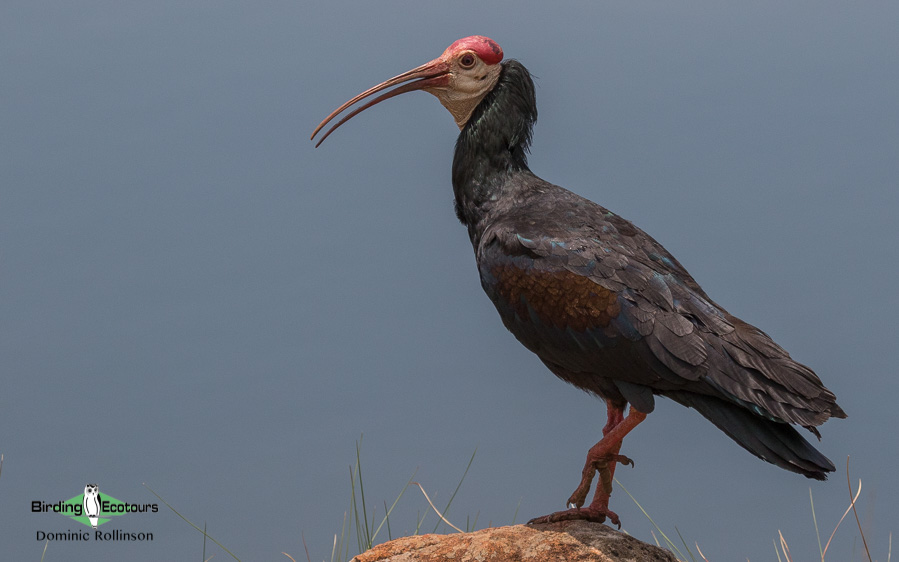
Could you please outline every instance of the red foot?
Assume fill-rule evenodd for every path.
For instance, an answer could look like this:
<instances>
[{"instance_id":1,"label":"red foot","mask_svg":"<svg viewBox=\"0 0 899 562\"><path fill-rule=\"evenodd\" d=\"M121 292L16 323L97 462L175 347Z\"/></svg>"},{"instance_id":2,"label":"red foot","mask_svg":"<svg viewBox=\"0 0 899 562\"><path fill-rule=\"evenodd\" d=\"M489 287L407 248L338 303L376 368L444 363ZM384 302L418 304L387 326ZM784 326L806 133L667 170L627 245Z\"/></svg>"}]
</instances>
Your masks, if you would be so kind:
<instances>
[{"instance_id":1,"label":"red foot","mask_svg":"<svg viewBox=\"0 0 899 562\"><path fill-rule=\"evenodd\" d=\"M608 409L608 422L603 431L603 438L589 450L579 486L567 501L570 509L530 520L528 524L536 524L572 520L584 520L601 523L608 519L620 528L620 518L608 508L616 464L635 465L630 458L619 454L622 440L629 432L646 418L646 414L631 407L627 417L623 419L623 408L611 401L607 401ZM594 477L598 473L600 477L593 500L589 507L581 509L589 492Z\"/></svg>"},{"instance_id":2,"label":"red foot","mask_svg":"<svg viewBox=\"0 0 899 562\"><path fill-rule=\"evenodd\" d=\"M635 464L633 460L623 455L617 454L607 454L594 461L588 458L588 463L584 470L581 481L577 488L567 501L566 505L578 508L584 505L587 496L591 487L593 478L596 470L602 475L604 471L608 471L611 463L617 463L633 467Z\"/></svg>"},{"instance_id":3,"label":"red foot","mask_svg":"<svg viewBox=\"0 0 899 562\"><path fill-rule=\"evenodd\" d=\"M584 509L577 508L569 509L533 519L528 522L529 525L574 520L585 520L598 523L604 523L607 518L620 529L621 525L618 515L606 507L604 508L600 506L594 507L582 508Z\"/></svg>"}]
</instances>

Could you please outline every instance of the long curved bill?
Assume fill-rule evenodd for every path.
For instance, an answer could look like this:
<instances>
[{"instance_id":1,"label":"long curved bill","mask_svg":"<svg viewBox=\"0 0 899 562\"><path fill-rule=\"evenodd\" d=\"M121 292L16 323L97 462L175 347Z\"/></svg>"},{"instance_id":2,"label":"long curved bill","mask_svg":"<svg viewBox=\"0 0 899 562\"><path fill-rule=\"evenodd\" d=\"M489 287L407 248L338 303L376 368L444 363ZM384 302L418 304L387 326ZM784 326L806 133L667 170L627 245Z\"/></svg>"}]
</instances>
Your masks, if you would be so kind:
<instances>
[{"instance_id":1,"label":"long curved bill","mask_svg":"<svg viewBox=\"0 0 899 562\"><path fill-rule=\"evenodd\" d=\"M400 84L405 84L377 97L352 111L346 115L329 129L325 133L314 146L317 147L333 132L340 126L359 113L372 106L392 97L408 92L437 87L444 87L449 85L449 77L450 64L438 58L383 82L359 94L346 102L331 113L316 127L311 136L311 141L330 122L342 112L358 102L388 88Z\"/></svg>"}]
</instances>

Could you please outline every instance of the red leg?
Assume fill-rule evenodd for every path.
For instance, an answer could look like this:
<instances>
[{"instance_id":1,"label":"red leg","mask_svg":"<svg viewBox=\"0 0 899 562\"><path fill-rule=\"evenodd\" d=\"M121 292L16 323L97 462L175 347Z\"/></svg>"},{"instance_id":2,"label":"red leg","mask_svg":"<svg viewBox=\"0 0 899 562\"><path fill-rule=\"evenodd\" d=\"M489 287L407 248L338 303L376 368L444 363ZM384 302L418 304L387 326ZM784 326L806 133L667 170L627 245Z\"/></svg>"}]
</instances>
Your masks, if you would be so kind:
<instances>
[{"instance_id":1,"label":"red leg","mask_svg":"<svg viewBox=\"0 0 899 562\"><path fill-rule=\"evenodd\" d=\"M609 481L614 474L614 468L618 459L608 458L597 458L592 456L593 451L603 442L610 433L624 421L624 406L619 406L610 400L606 400L607 410L607 423L603 428L603 439L590 450L582 473L582 479L574 493L569 498L566 504L568 508L580 508L584 504L591 487L594 475L599 470L601 474L608 468L611 472ZM625 457L621 459L624 463L634 464ZM617 456L617 448L613 453Z\"/></svg>"},{"instance_id":2,"label":"red leg","mask_svg":"<svg viewBox=\"0 0 899 562\"><path fill-rule=\"evenodd\" d=\"M588 453L580 484L568 501L570 509L534 519L528 523L543 523L576 519L583 519L603 523L607 517L614 523L620 527L619 517L607 507L612 489L612 482L617 462L633 465L633 460L619 454L622 440L629 432L646 418L646 414L631 407L627 417L622 419L623 410L608 402L608 422L603 430L604 436ZM601 476L592 502L587 508L581 509L591 486L594 474L598 471Z\"/></svg>"},{"instance_id":3,"label":"red leg","mask_svg":"<svg viewBox=\"0 0 899 562\"><path fill-rule=\"evenodd\" d=\"M606 400L607 410L607 422L602 431L604 436L608 434L613 429L618 425L624 421L624 407L620 407L610 400Z\"/></svg>"}]
</instances>

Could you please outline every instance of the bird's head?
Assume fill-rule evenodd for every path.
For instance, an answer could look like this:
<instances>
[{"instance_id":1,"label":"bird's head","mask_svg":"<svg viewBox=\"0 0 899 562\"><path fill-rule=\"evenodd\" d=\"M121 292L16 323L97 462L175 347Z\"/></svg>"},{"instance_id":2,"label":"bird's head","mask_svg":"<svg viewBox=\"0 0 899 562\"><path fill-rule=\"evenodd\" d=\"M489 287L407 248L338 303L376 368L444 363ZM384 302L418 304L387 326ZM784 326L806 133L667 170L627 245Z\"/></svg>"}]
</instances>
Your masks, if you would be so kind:
<instances>
[{"instance_id":1,"label":"bird's head","mask_svg":"<svg viewBox=\"0 0 899 562\"><path fill-rule=\"evenodd\" d=\"M417 90L423 90L436 96L444 107L449 110L459 128L463 128L480 102L496 84L501 72L502 50L496 42L484 36L470 36L456 41L436 59L383 82L357 95L339 107L321 122L312 134L312 139L331 121L346 109L360 101L393 86L399 86L362 105L346 115L326 132L315 146L320 145L335 129L362 111L380 102L400 94Z\"/></svg>"}]
</instances>

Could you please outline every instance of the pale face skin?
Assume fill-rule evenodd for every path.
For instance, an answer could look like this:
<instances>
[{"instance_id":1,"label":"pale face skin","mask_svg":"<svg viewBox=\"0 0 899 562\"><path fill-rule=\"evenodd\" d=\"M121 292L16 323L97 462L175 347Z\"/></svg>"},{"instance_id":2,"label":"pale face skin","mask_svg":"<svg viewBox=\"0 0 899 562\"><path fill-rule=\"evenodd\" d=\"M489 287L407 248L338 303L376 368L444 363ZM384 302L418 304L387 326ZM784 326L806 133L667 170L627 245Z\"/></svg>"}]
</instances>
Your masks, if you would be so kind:
<instances>
[{"instance_id":1,"label":"pale face skin","mask_svg":"<svg viewBox=\"0 0 899 562\"><path fill-rule=\"evenodd\" d=\"M456 123L460 130L465 126L474 110L487 93L493 89L499 77L501 69L499 64L487 65L474 51L467 50L451 54L451 58L444 61L449 64L448 85L428 88L425 90L437 97L440 102L453 116Z\"/></svg>"}]
</instances>

